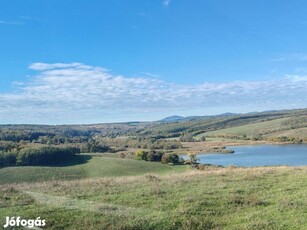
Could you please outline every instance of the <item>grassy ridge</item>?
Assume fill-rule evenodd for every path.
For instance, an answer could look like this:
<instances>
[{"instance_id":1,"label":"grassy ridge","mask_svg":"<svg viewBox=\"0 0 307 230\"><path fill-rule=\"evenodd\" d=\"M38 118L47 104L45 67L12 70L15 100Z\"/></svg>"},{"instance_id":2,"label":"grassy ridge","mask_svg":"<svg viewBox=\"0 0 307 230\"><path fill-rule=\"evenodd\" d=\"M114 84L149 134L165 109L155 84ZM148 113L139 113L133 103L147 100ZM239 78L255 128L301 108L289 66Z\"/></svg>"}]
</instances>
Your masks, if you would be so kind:
<instances>
[{"instance_id":1,"label":"grassy ridge","mask_svg":"<svg viewBox=\"0 0 307 230\"><path fill-rule=\"evenodd\" d=\"M289 130L278 131L267 135L265 136L272 137L281 136L294 137L298 137L306 140L307 138L307 128L301 128L297 129Z\"/></svg>"},{"instance_id":2,"label":"grassy ridge","mask_svg":"<svg viewBox=\"0 0 307 230\"><path fill-rule=\"evenodd\" d=\"M180 172L186 170L186 166L174 167L157 163L125 159L106 157L91 156L85 155L80 155L66 165L54 167L34 166L0 168L0 184L10 183L33 182L52 180L67 180L87 178L111 176L139 175L149 173L160 173L160 174L172 172Z\"/></svg>"},{"instance_id":3,"label":"grassy ridge","mask_svg":"<svg viewBox=\"0 0 307 230\"><path fill-rule=\"evenodd\" d=\"M238 168L212 169L208 171L190 171L183 173L160 176L154 175L122 177L114 177L95 179L88 179L73 181L56 181L49 183L6 185L0 190L0 216L14 216L18 215L24 218L35 218L39 216L47 220L47 229L170 229L307 229L307 193L307 167L263 167L261 168Z\"/></svg>"},{"instance_id":4,"label":"grassy ridge","mask_svg":"<svg viewBox=\"0 0 307 230\"><path fill-rule=\"evenodd\" d=\"M278 122L279 127L275 127L273 128L286 129L290 129L306 127L307 125L307 109L302 109L300 110L290 110L269 112L265 112L244 114L225 116L216 116L193 120L184 121L158 124L147 128L140 132L139 134L146 136L150 136L165 137L169 138L173 137L177 137L183 132L190 133L195 136L207 132L225 129L259 123L269 121L276 122L273 120L285 119L283 124Z\"/></svg>"},{"instance_id":5,"label":"grassy ridge","mask_svg":"<svg viewBox=\"0 0 307 230\"><path fill-rule=\"evenodd\" d=\"M281 119L276 119L268 121L258 122L250 124L244 125L212 131L196 136L199 138L204 135L212 137L227 136L241 136L245 135L248 137L255 137L261 135L265 137L276 137L281 136L296 137L306 139L306 132L307 128L305 123L297 124L296 123L297 129L290 125L287 125L294 119L290 118L279 118ZM302 128L298 126L304 126Z\"/></svg>"},{"instance_id":6,"label":"grassy ridge","mask_svg":"<svg viewBox=\"0 0 307 230\"><path fill-rule=\"evenodd\" d=\"M254 136L267 132L271 131L275 131L275 129L281 126L282 122L286 121L288 119L286 118L280 118L282 119L277 119L269 121L260 122L234 127L219 130L207 132L206 135L211 136L213 136L221 134L230 134L241 135L245 134L248 136Z\"/></svg>"}]
</instances>

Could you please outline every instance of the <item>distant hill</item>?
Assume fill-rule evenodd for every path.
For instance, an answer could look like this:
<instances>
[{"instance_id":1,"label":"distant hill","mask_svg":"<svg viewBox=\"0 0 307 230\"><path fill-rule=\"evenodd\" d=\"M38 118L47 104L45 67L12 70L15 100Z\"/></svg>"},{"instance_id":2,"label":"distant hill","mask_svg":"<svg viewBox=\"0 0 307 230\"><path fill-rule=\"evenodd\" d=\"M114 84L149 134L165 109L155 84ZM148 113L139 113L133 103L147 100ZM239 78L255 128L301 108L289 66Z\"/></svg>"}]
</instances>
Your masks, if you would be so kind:
<instances>
[{"instance_id":1,"label":"distant hill","mask_svg":"<svg viewBox=\"0 0 307 230\"><path fill-rule=\"evenodd\" d=\"M183 120L186 118L181 116L175 115L171 116L170 116L163 119L159 120L159 122L176 122L178 121Z\"/></svg>"},{"instance_id":2,"label":"distant hill","mask_svg":"<svg viewBox=\"0 0 307 230\"><path fill-rule=\"evenodd\" d=\"M160 120L157 122L162 122L166 123L171 122L190 121L195 120L201 120L211 118L220 117L224 117L229 116L240 115L237 113L224 113L222 114L215 115L197 116L189 116L185 117L177 115L170 116Z\"/></svg>"},{"instance_id":3,"label":"distant hill","mask_svg":"<svg viewBox=\"0 0 307 230\"><path fill-rule=\"evenodd\" d=\"M225 116L229 116L240 115L240 113L234 113L226 112L228 113L224 113L217 115L212 116L214 117Z\"/></svg>"},{"instance_id":4,"label":"distant hill","mask_svg":"<svg viewBox=\"0 0 307 230\"><path fill-rule=\"evenodd\" d=\"M290 110L270 111L241 114L237 114L227 113L213 116L193 117L182 117L175 122L161 122L147 127L138 133L138 136L160 138L171 138L178 137L183 133L189 133L198 138L203 135L208 136L226 137L235 138L242 138L244 137L253 139L280 136L288 134L289 137L306 139L305 134L305 129L301 129L307 127L307 109L298 109L294 110Z\"/></svg>"},{"instance_id":5,"label":"distant hill","mask_svg":"<svg viewBox=\"0 0 307 230\"><path fill-rule=\"evenodd\" d=\"M22 140L30 142L46 139L73 138L75 137L81 140L95 136L113 137L126 136L134 136L145 138L158 138L158 139L179 137L183 133L189 133L197 138L203 135L218 136L216 137L228 136L232 138L246 136L252 138L262 136L262 138L286 135L292 137L305 137L307 125L307 109L296 109L292 110L269 111L241 114L229 113L207 116L191 116L185 117L177 115L171 116L155 122L133 122L77 125L59 125L55 126L51 125L0 125L0 141L11 141L18 142Z\"/></svg>"}]
</instances>

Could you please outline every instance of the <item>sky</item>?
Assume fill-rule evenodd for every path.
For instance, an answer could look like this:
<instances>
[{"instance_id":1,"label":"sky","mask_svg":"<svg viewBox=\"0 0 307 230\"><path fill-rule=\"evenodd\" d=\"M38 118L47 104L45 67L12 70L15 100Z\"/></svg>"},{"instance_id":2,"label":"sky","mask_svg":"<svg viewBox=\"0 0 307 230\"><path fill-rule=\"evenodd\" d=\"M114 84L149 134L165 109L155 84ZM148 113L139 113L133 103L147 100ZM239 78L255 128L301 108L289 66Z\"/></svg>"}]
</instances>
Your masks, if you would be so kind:
<instances>
[{"instance_id":1,"label":"sky","mask_svg":"<svg viewBox=\"0 0 307 230\"><path fill-rule=\"evenodd\" d=\"M286 0L137 0L130 1L124 0L3 0L0 4L0 124L75 124L158 120L171 115L191 116L196 115L210 115L228 112L242 113L269 110L307 108L307 2L303 0L290 1Z\"/></svg>"}]
</instances>

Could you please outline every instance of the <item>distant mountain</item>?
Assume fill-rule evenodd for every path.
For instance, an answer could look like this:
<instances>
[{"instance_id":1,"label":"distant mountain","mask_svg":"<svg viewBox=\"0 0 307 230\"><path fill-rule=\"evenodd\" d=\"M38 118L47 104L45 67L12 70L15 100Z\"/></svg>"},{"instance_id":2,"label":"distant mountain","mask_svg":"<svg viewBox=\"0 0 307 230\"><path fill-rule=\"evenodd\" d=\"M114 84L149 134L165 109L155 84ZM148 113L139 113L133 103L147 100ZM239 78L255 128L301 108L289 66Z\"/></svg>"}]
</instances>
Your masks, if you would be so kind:
<instances>
[{"instance_id":1,"label":"distant mountain","mask_svg":"<svg viewBox=\"0 0 307 230\"><path fill-rule=\"evenodd\" d=\"M210 116L213 117L218 117L231 116L240 115L240 113L234 113L226 112L228 113L224 113L216 115Z\"/></svg>"},{"instance_id":2,"label":"distant mountain","mask_svg":"<svg viewBox=\"0 0 307 230\"><path fill-rule=\"evenodd\" d=\"M208 116L210 115L204 116L191 116L185 117L176 115L170 116L158 121L159 122L169 123L170 122L177 122L186 121L199 120L211 118L218 117L224 117L229 116L240 115L237 113L222 113L224 114L214 115Z\"/></svg>"},{"instance_id":3,"label":"distant mountain","mask_svg":"<svg viewBox=\"0 0 307 230\"><path fill-rule=\"evenodd\" d=\"M186 118L181 116L175 115L171 116L165 118L161 120L158 121L160 122L175 122L180 121L185 119Z\"/></svg>"}]
</instances>

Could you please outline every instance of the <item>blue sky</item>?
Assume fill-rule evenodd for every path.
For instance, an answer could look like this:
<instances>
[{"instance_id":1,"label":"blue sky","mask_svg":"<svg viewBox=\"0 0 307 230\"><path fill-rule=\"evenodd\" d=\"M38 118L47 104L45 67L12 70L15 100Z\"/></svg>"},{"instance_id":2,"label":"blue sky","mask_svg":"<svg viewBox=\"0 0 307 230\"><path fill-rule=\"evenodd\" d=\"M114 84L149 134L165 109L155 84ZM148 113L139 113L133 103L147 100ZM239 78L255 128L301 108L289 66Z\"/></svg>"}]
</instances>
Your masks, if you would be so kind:
<instances>
[{"instance_id":1,"label":"blue sky","mask_svg":"<svg viewBox=\"0 0 307 230\"><path fill-rule=\"evenodd\" d=\"M302 0L291 1L281 0L195 0L191 1L185 0L86 0L12 0L0 2L0 123L44 123L53 124L111 122L137 120L154 120L175 114L184 116L214 114L226 112L244 112L307 107L307 2Z\"/></svg>"}]
</instances>

